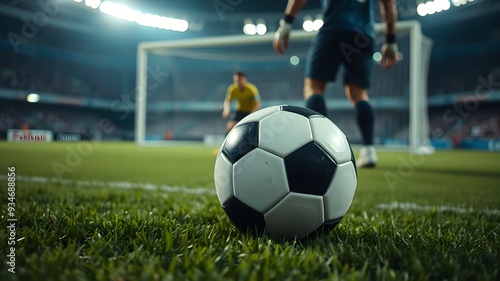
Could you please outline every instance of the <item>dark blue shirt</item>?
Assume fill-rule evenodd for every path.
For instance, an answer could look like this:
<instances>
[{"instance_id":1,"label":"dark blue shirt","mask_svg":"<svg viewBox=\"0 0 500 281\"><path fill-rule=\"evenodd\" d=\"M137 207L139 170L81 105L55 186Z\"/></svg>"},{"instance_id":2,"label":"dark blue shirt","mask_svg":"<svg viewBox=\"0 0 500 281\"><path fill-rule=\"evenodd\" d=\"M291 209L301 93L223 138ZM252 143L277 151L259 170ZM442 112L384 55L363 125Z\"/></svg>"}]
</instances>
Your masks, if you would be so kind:
<instances>
[{"instance_id":1,"label":"dark blue shirt","mask_svg":"<svg viewBox=\"0 0 500 281\"><path fill-rule=\"evenodd\" d=\"M372 38L374 38L374 32L373 27L374 23L373 8L373 2L377 0L322 0L323 19L324 23L320 31L353 31L357 33L360 32L367 35Z\"/></svg>"}]
</instances>

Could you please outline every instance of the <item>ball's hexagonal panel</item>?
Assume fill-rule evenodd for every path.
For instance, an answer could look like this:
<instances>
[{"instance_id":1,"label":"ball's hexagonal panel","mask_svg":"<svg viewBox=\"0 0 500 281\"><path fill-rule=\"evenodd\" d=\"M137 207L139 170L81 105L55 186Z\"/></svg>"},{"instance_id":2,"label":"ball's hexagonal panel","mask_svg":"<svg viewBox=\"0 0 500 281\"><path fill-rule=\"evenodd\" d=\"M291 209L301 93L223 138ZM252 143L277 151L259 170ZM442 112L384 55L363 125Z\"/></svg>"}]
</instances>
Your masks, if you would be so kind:
<instances>
[{"instance_id":1,"label":"ball's hexagonal panel","mask_svg":"<svg viewBox=\"0 0 500 281\"><path fill-rule=\"evenodd\" d=\"M336 164L325 151L314 142L309 142L309 143L301 147L284 158L288 181L290 190L294 192L323 196L330 185L336 168Z\"/></svg>"},{"instance_id":2,"label":"ball's hexagonal panel","mask_svg":"<svg viewBox=\"0 0 500 281\"><path fill-rule=\"evenodd\" d=\"M281 106L277 105L279 106L274 106L263 108L259 110L252 113L241 120L239 121L237 125L252 122L258 122L267 116L279 111L281 111Z\"/></svg>"},{"instance_id":3,"label":"ball's hexagonal panel","mask_svg":"<svg viewBox=\"0 0 500 281\"><path fill-rule=\"evenodd\" d=\"M338 165L332 182L328 190L323 197L325 204L325 216L326 220L333 220L344 216L351 204L356 188L357 182L356 171L353 162L349 161L349 162Z\"/></svg>"},{"instance_id":4,"label":"ball's hexagonal panel","mask_svg":"<svg viewBox=\"0 0 500 281\"><path fill-rule=\"evenodd\" d=\"M223 208L226 213L235 226L241 231L245 233L245 232L249 231L253 233L260 234L264 232L266 226L263 214L247 206L242 202L237 199L238 198L233 197Z\"/></svg>"},{"instance_id":5,"label":"ball's hexagonal panel","mask_svg":"<svg viewBox=\"0 0 500 281\"><path fill-rule=\"evenodd\" d=\"M259 122L259 147L282 157L287 155L296 149L312 140L312 135L308 118L296 113L284 111L280 111L266 117Z\"/></svg>"},{"instance_id":6,"label":"ball's hexagonal panel","mask_svg":"<svg viewBox=\"0 0 500 281\"><path fill-rule=\"evenodd\" d=\"M231 163L235 163L239 159L250 151L257 147L258 144L259 128L258 122L250 122L234 127L227 136L222 146L222 153L228 158Z\"/></svg>"},{"instance_id":7,"label":"ball's hexagonal panel","mask_svg":"<svg viewBox=\"0 0 500 281\"><path fill-rule=\"evenodd\" d=\"M307 108L295 106L282 105L284 106L281 106L281 110L284 111L293 112L304 116L308 118L315 117L324 117L324 116L317 112Z\"/></svg>"},{"instance_id":8,"label":"ball's hexagonal panel","mask_svg":"<svg viewBox=\"0 0 500 281\"><path fill-rule=\"evenodd\" d=\"M284 160L282 158L258 148L256 148L237 161L233 166L233 188L234 196L250 207L258 211L263 213L267 211L286 195L289 191L284 164Z\"/></svg>"},{"instance_id":9,"label":"ball's hexagonal panel","mask_svg":"<svg viewBox=\"0 0 500 281\"><path fill-rule=\"evenodd\" d=\"M351 149L346 137L344 133L332 122L326 118L312 118L310 120L311 128L314 140L333 157L336 163L339 164L347 162L351 160Z\"/></svg>"},{"instance_id":10,"label":"ball's hexagonal panel","mask_svg":"<svg viewBox=\"0 0 500 281\"><path fill-rule=\"evenodd\" d=\"M303 239L321 226L324 222L323 198L319 196L296 193L290 192L277 204L270 210L263 215L270 235L280 235L292 240L295 236L299 239Z\"/></svg>"},{"instance_id":11,"label":"ball's hexagonal panel","mask_svg":"<svg viewBox=\"0 0 500 281\"><path fill-rule=\"evenodd\" d=\"M214 180L217 194L219 201L222 205L226 204L233 196L233 166L231 162L226 158L224 154L219 154L217 157L214 170Z\"/></svg>"}]
</instances>

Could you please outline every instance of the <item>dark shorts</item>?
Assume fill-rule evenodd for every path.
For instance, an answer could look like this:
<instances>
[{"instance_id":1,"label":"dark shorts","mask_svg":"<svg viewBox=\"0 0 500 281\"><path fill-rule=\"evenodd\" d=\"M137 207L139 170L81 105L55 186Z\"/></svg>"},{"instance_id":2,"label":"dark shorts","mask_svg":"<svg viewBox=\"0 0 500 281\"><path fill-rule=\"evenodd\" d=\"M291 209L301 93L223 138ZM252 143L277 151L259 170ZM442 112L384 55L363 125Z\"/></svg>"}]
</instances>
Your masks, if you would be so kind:
<instances>
[{"instance_id":1,"label":"dark shorts","mask_svg":"<svg viewBox=\"0 0 500 281\"><path fill-rule=\"evenodd\" d=\"M239 111L233 111L229 119L233 121L239 122L240 121L244 118L250 114L251 113Z\"/></svg>"},{"instance_id":2,"label":"dark shorts","mask_svg":"<svg viewBox=\"0 0 500 281\"><path fill-rule=\"evenodd\" d=\"M369 89L371 79L372 59L374 46L373 39L363 34L349 31L329 31L327 32L319 32L313 41L308 54L306 68L306 77L323 81L335 81L339 67L344 65L344 71L343 75L344 83L353 83Z\"/></svg>"}]
</instances>

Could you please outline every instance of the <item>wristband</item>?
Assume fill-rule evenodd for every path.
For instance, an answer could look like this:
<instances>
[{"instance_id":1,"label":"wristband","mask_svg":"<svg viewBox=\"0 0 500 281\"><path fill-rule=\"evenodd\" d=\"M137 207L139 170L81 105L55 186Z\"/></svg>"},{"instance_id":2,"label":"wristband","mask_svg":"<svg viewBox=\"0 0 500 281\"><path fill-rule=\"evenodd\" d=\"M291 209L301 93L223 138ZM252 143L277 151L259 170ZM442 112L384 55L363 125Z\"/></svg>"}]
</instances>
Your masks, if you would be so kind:
<instances>
[{"instance_id":1,"label":"wristband","mask_svg":"<svg viewBox=\"0 0 500 281\"><path fill-rule=\"evenodd\" d=\"M291 15L284 15L283 20L287 23L292 24L294 20L295 17Z\"/></svg>"},{"instance_id":2,"label":"wristband","mask_svg":"<svg viewBox=\"0 0 500 281\"><path fill-rule=\"evenodd\" d=\"M396 41L396 39L395 34L386 34L385 42L388 43L395 43Z\"/></svg>"}]
</instances>

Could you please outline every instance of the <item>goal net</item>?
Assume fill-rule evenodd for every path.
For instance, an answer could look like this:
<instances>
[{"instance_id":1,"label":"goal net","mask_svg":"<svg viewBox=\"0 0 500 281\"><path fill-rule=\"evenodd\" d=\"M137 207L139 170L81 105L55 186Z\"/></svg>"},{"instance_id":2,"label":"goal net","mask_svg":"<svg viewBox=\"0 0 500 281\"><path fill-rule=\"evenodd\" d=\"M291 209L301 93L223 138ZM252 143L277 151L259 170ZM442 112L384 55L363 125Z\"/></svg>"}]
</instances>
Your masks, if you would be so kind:
<instances>
[{"instance_id":1,"label":"goal net","mask_svg":"<svg viewBox=\"0 0 500 281\"><path fill-rule=\"evenodd\" d=\"M284 56L277 55L271 45L273 34L258 36L236 35L168 41L141 42L138 46L137 60L136 113L135 142L139 145L161 142L182 141L200 141L224 136L226 120L221 119L222 103L234 72L240 70L245 72L249 81L257 86L260 92L263 107L282 104L304 106L303 95L304 68L308 50L315 32L292 31L289 48ZM380 53L373 56L372 85L369 91L370 101L375 108L376 116L375 130L376 144L390 146L406 146L413 152L429 152L429 127L427 111L427 82L428 64L433 43L421 33L420 24L416 21L401 21L396 24L399 49L401 54L399 63L393 68L382 70L378 62ZM342 129L352 144L361 143L361 136L355 124L354 111L345 97L341 76L336 81L328 84L325 94L328 110L328 117ZM385 38L383 25L377 23L376 28L375 52L379 50Z\"/></svg>"}]
</instances>

